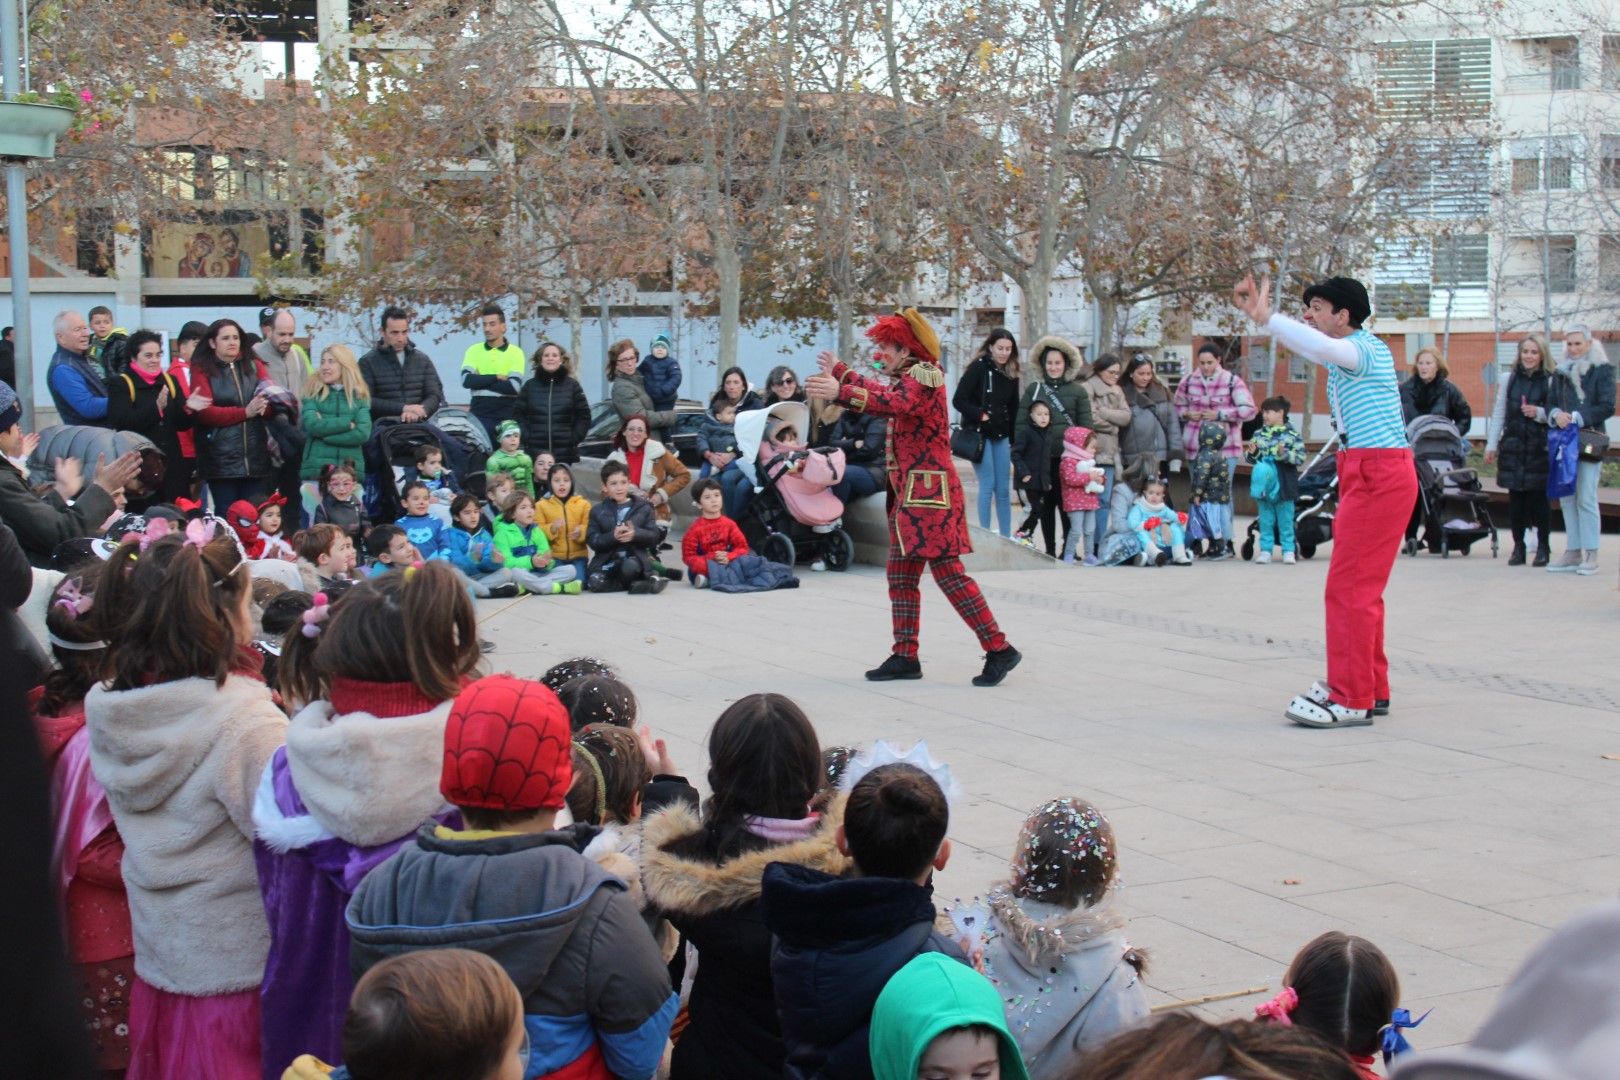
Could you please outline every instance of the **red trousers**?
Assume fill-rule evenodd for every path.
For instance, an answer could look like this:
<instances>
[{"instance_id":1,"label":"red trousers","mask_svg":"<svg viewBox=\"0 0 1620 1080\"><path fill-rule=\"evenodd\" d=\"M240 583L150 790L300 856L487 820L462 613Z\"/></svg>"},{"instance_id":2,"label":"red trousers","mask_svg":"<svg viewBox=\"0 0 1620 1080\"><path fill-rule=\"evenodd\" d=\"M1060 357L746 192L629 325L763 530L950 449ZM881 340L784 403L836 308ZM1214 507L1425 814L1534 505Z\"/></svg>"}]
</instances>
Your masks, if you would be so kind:
<instances>
[{"instance_id":1,"label":"red trousers","mask_svg":"<svg viewBox=\"0 0 1620 1080\"><path fill-rule=\"evenodd\" d=\"M1325 590L1327 681L1332 700L1348 708L1371 709L1376 699L1389 699L1388 663L1384 647L1385 606L1383 597L1418 490L1412 453L1405 449L1348 449L1337 455L1339 507L1334 520L1332 555Z\"/></svg>"},{"instance_id":2,"label":"red trousers","mask_svg":"<svg viewBox=\"0 0 1620 1080\"><path fill-rule=\"evenodd\" d=\"M886 566L892 612L895 655L908 659L917 658L920 623L920 579L925 566L930 569L937 584L958 614L976 635L986 652L997 651L1005 647L1007 643L977 585L965 572L960 557L950 556L930 560L916 556L902 556L891 546Z\"/></svg>"}]
</instances>

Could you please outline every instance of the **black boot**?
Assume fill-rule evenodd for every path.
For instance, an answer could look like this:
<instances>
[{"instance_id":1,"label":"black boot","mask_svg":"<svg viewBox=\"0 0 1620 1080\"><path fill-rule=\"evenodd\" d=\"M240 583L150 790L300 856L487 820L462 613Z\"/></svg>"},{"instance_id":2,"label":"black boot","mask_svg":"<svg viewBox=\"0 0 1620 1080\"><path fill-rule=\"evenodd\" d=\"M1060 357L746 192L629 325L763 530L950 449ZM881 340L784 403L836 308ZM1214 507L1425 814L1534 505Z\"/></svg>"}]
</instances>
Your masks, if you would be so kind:
<instances>
[{"instance_id":1,"label":"black boot","mask_svg":"<svg viewBox=\"0 0 1620 1080\"><path fill-rule=\"evenodd\" d=\"M922 678L922 674L919 660L909 659L892 654L878 667L867 671L864 676L869 681L915 680Z\"/></svg>"},{"instance_id":2,"label":"black boot","mask_svg":"<svg viewBox=\"0 0 1620 1080\"><path fill-rule=\"evenodd\" d=\"M1538 568L1544 568L1549 565L1551 554L1549 538L1546 532L1538 531L1538 544L1532 565Z\"/></svg>"},{"instance_id":3,"label":"black boot","mask_svg":"<svg viewBox=\"0 0 1620 1080\"><path fill-rule=\"evenodd\" d=\"M1522 539L1516 539L1512 551L1506 565L1513 566L1521 566L1525 564L1526 560L1526 550L1524 545Z\"/></svg>"},{"instance_id":4,"label":"black boot","mask_svg":"<svg viewBox=\"0 0 1620 1080\"><path fill-rule=\"evenodd\" d=\"M998 685L1021 661L1021 654L1009 644L1001 649L985 654L985 663L981 674L971 680L974 686L991 687Z\"/></svg>"}]
</instances>

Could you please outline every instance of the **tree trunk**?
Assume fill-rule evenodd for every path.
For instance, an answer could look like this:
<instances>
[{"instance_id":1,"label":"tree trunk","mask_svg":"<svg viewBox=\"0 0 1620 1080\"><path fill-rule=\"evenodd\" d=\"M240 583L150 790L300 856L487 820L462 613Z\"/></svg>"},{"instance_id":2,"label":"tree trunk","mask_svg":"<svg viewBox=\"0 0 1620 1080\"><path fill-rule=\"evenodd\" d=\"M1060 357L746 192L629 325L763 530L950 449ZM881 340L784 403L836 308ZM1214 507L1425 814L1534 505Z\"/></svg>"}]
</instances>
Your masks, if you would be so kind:
<instances>
[{"instance_id":1,"label":"tree trunk","mask_svg":"<svg viewBox=\"0 0 1620 1080\"><path fill-rule=\"evenodd\" d=\"M1097 322L1093 338L1098 342L1098 354L1109 351L1113 348L1116 326L1119 320L1118 301L1113 298L1093 293L1095 315ZM1097 357L1089 357L1088 360L1095 360Z\"/></svg>"},{"instance_id":2,"label":"tree trunk","mask_svg":"<svg viewBox=\"0 0 1620 1080\"><path fill-rule=\"evenodd\" d=\"M583 338L582 328L583 322L583 300L577 293L570 291L567 298L565 310L570 336L570 354L574 359L576 372L582 358Z\"/></svg>"},{"instance_id":3,"label":"tree trunk","mask_svg":"<svg viewBox=\"0 0 1620 1080\"><path fill-rule=\"evenodd\" d=\"M718 282L719 315L718 356L717 362L718 370L724 371L737 364L739 327L740 321L741 260L734 245L729 239L715 236L714 265Z\"/></svg>"},{"instance_id":4,"label":"tree trunk","mask_svg":"<svg viewBox=\"0 0 1620 1080\"><path fill-rule=\"evenodd\" d=\"M851 299L841 293L834 298L837 326L837 334L835 350L839 357L847 363L852 355L855 341L854 308Z\"/></svg>"},{"instance_id":5,"label":"tree trunk","mask_svg":"<svg viewBox=\"0 0 1620 1080\"><path fill-rule=\"evenodd\" d=\"M1048 332L1050 276L1032 268L1028 273L1016 279L1022 295L1022 312L1021 327L1024 341L1032 343Z\"/></svg>"}]
</instances>

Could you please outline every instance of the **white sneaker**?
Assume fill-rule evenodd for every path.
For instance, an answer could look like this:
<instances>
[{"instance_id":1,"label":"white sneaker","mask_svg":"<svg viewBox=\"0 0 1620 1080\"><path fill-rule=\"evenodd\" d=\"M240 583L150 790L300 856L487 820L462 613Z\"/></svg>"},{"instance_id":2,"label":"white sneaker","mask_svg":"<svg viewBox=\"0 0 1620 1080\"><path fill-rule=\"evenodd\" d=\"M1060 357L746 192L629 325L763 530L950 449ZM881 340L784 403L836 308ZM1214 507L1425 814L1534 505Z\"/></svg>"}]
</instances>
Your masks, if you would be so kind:
<instances>
[{"instance_id":1,"label":"white sneaker","mask_svg":"<svg viewBox=\"0 0 1620 1080\"><path fill-rule=\"evenodd\" d=\"M1253 561L1255 565L1263 565L1271 563L1272 559L1272 554L1268 551L1263 551L1255 554Z\"/></svg>"},{"instance_id":2,"label":"white sneaker","mask_svg":"<svg viewBox=\"0 0 1620 1080\"><path fill-rule=\"evenodd\" d=\"M1283 552L1282 561L1283 565L1294 565L1296 562L1296 557L1294 551Z\"/></svg>"},{"instance_id":3,"label":"white sneaker","mask_svg":"<svg viewBox=\"0 0 1620 1080\"><path fill-rule=\"evenodd\" d=\"M822 559L817 559L810 564L810 570L818 572L827 570L826 562Z\"/></svg>"},{"instance_id":4,"label":"white sneaker","mask_svg":"<svg viewBox=\"0 0 1620 1080\"><path fill-rule=\"evenodd\" d=\"M1548 573L1577 573L1584 562L1584 554L1577 550L1568 550L1546 568Z\"/></svg>"},{"instance_id":5,"label":"white sneaker","mask_svg":"<svg viewBox=\"0 0 1620 1080\"><path fill-rule=\"evenodd\" d=\"M1309 695L1302 695L1293 699L1285 711L1285 718L1303 726L1321 728L1368 726L1374 722L1368 710L1348 708L1332 701L1322 704Z\"/></svg>"}]
</instances>

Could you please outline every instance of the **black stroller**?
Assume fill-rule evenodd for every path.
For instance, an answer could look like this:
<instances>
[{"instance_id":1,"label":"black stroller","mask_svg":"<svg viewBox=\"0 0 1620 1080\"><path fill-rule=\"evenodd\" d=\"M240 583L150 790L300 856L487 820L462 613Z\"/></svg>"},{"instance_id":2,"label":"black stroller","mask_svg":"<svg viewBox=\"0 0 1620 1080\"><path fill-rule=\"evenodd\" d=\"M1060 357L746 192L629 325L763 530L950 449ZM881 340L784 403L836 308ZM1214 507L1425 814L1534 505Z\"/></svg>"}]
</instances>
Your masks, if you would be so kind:
<instances>
[{"instance_id":1,"label":"black stroller","mask_svg":"<svg viewBox=\"0 0 1620 1080\"><path fill-rule=\"evenodd\" d=\"M1304 468L1298 479L1298 494L1295 504L1295 541L1300 558L1311 559L1319 547L1332 540L1338 482L1335 453L1339 437L1335 434ZM1258 542L1259 522L1249 523L1241 551L1243 560L1253 560Z\"/></svg>"},{"instance_id":2,"label":"black stroller","mask_svg":"<svg viewBox=\"0 0 1620 1080\"><path fill-rule=\"evenodd\" d=\"M795 517L776 482L790 463L781 459L763 463L757 460L762 448L767 421L774 416L788 420L801 433L808 430L809 414L806 404L788 401L738 414L735 428L740 454L738 466L755 479L755 494L738 523L749 543L750 549L777 563L791 567L797 562L822 561L828 570L845 571L854 561L854 541L838 521L830 525L812 525ZM835 451L838 467L842 467L842 451ZM823 454L828 452L814 448L804 453Z\"/></svg>"},{"instance_id":3,"label":"black stroller","mask_svg":"<svg viewBox=\"0 0 1620 1080\"><path fill-rule=\"evenodd\" d=\"M1498 534L1488 508L1489 499L1474 469L1468 467L1468 448L1454 423L1446 417L1429 415L1416 417L1406 429L1412 447L1419 486L1419 500L1414 512L1422 532L1421 541L1414 530L1404 546L1405 554L1414 557L1423 546L1445 558L1454 550L1466 556L1473 544L1489 537L1493 559L1499 554Z\"/></svg>"},{"instance_id":4,"label":"black stroller","mask_svg":"<svg viewBox=\"0 0 1620 1080\"><path fill-rule=\"evenodd\" d=\"M417 449L427 444L438 448L443 455L445 464L455 475L462 488L480 496L483 490L483 476L488 454L472 452L458 436L444 432L433 422L404 423L393 421L382 421L375 425L364 449L365 470L365 502L368 513L374 521L393 521L403 513L399 488L405 471L413 465Z\"/></svg>"}]
</instances>

